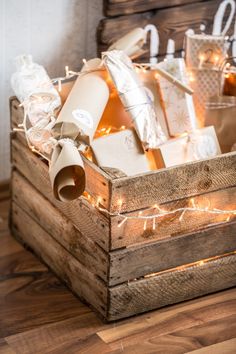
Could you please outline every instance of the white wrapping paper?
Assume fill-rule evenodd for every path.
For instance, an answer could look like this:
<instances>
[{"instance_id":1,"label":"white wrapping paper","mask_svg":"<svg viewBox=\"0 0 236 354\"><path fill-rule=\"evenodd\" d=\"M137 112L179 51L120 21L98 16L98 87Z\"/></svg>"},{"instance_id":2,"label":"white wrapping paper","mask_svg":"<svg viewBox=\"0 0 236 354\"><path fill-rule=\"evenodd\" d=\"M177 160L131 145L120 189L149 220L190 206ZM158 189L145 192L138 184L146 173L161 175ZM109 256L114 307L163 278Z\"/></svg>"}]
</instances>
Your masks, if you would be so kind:
<instances>
[{"instance_id":1,"label":"white wrapping paper","mask_svg":"<svg viewBox=\"0 0 236 354\"><path fill-rule=\"evenodd\" d=\"M115 85L121 100L125 108L129 113L137 133L145 149L156 148L161 144L166 141L166 137L161 127L155 112L153 104L150 100L137 74L134 69L131 61L125 53L121 51L114 50L114 51L103 53L103 60L106 67L109 72L114 84Z\"/></svg>"}]
</instances>

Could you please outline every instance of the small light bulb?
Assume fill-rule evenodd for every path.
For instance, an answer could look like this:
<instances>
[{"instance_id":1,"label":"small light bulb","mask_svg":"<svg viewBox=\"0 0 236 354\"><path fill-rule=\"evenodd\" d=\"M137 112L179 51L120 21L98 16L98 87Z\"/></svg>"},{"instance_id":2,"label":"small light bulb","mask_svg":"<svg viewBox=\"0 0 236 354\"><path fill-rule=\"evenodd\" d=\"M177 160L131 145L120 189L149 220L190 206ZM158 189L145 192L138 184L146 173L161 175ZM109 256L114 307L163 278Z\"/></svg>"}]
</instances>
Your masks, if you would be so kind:
<instances>
[{"instance_id":1,"label":"small light bulb","mask_svg":"<svg viewBox=\"0 0 236 354\"><path fill-rule=\"evenodd\" d=\"M145 231L147 228L147 218L144 223L143 230Z\"/></svg>"}]
</instances>

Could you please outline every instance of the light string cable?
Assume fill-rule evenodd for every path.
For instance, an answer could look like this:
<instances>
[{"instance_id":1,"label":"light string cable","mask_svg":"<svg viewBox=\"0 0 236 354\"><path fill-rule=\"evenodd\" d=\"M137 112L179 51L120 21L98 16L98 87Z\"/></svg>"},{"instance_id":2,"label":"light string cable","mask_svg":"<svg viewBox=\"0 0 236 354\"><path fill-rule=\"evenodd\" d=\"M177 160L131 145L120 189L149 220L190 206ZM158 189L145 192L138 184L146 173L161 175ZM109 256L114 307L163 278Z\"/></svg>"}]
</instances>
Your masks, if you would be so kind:
<instances>
[{"instance_id":1,"label":"light string cable","mask_svg":"<svg viewBox=\"0 0 236 354\"><path fill-rule=\"evenodd\" d=\"M122 199L118 201L118 206L119 210L115 212L111 212L104 208L100 204L101 198L97 198L97 202L93 202L92 205L100 211L110 216L117 216L123 219L118 223L118 227L120 227L129 220L144 220L144 230L146 230L148 221L152 219L152 229L155 230L157 225L156 224L156 219L159 219L165 216L168 216L176 214L181 214L178 218L180 222L183 221L183 218L186 212L197 212L206 213L214 215L227 215L225 222L228 222L232 216L236 215L236 209L230 210L225 210L217 208L210 208L210 202L208 199L208 205L205 207L198 207L195 203L194 198L191 198L190 201L191 206L177 208L172 210L165 210L160 208L157 204L140 212L136 215L121 214L121 210L123 203ZM147 212L150 211L154 211L154 213L147 215L143 215L143 211ZM91 200L91 196L88 198L84 196L80 197L87 200Z\"/></svg>"}]
</instances>

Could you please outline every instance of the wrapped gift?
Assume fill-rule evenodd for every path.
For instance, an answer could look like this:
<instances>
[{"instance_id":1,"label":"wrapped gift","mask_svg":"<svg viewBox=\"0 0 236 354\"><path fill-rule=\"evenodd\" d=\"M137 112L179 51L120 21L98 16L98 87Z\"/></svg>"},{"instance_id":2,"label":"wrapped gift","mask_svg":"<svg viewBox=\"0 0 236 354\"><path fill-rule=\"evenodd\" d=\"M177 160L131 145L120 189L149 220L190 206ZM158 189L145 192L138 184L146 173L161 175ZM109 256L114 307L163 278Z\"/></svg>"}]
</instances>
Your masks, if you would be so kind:
<instances>
[{"instance_id":1,"label":"wrapped gift","mask_svg":"<svg viewBox=\"0 0 236 354\"><path fill-rule=\"evenodd\" d=\"M221 154L221 151L216 134L213 126L202 128L203 129L198 129L184 136L177 138L171 139L157 149L152 151L154 158L156 162L156 167L161 168L173 166L185 163L202 159L208 159L217 155Z\"/></svg>"},{"instance_id":2,"label":"wrapped gift","mask_svg":"<svg viewBox=\"0 0 236 354\"><path fill-rule=\"evenodd\" d=\"M62 137L70 138L81 141L89 145L93 138L104 110L109 98L109 89L107 84L104 69L103 72L99 66L102 61L96 58L87 62L81 72L73 86L63 107L59 114L54 130L54 137Z\"/></svg>"},{"instance_id":3,"label":"wrapped gift","mask_svg":"<svg viewBox=\"0 0 236 354\"><path fill-rule=\"evenodd\" d=\"M221 96L217 95L210 98L207 103L206 109L205 126L214 125L216 133L219 140L220 146L223 153L231 152L233 146L236 142L236 97L230 96Z\"/></svg>"},{"instance_id":4,"label":"wrapped gift","mask_svg":"<svg viewBox=\"0 0 236 354\"><path fill-rule=\"evenodd\" d=\"M93 151L94 156L98 165L104 167L108 167L115 168L120 170L129 176L134 175L145 172L150 170L147 158L144 151L139 139L137 135L133 129L127 129L122 131L98 138L91 143L91 147Z\"/></svg>"},{"instance_id":5,"label":"wrapped gift","mask_svg":"<svg viewBox=\"0 0 236 354\"><path fill-rule=\"evenodd\" d=\"M103 53L103 57L104 63L118 92L121 100L125 108L129 113L137 133L145 148L145 149L156 148L166 140L166 137L161 127L155 112L154 105L150 100L147 93L134 69L131 61L127 55L122 51L113 50L115 51Z\"/></svg>"},{"instance_id":6,"label":"wrapped gift","mask_svg":"<svg viewBox=\"0 0 236 354\"><path fill-rule=\"evenodd\" d=\"M204 124L205 105L209 97L218 94L220 89L220 75L219 68L221 63L225 60L227 53L227 47L228 49L226 38L222 35L215 35L195 34L191 32L186 33L186 62L189 73L191 77L191 86L194 90L194 94L193 96L197 117L201 126Z\"/></svg>"},{"instance_id":7,"label":"wrapped gift","mask_svg":"<svg viewBox=\"0 0 236 354\"><path fill-rule=\"evenodd\" d=\"M183 88L176 86L175 81L171 81L160 75L158 75L159 90L162 101L163 109L165 113L166 120L170 136L178 136L186 132L190 132L198 127L195 112L192 95L185 92ZM189 84L187 76L185 64L184 59L180 58L173 58L157 64L157 68L158 67L170 74L175 78L187 86Z\"/></svg>"}]
</instances>

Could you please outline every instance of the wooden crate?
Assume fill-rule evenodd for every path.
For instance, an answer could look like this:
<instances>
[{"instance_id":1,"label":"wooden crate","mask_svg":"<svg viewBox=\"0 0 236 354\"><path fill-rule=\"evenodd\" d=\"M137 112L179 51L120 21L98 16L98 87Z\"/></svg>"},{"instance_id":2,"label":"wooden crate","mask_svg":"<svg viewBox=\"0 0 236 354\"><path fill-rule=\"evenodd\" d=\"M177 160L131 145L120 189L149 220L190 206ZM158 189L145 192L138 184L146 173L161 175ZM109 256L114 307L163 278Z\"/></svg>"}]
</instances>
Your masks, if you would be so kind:
<instances>
[{"instance_id":1,"label":"wooden crate","mask_svg":"<svg viewBox=\"0 0 236 354\"><path fill-rule=\"evenodd\" d=\"M226 216L203 213L194 213L180 222L178 216L169 216L160 221L155 231L148 223L145 231L141 220L129 221L118 227L121 220L120 216L111 216L94 208L88 200L81 198L69 203L62 203L54 199L49 181L47 164L27 148L23 134L15 131L11 138L12 180L11 228L14 235L23 243L29 247L65 282L72 291L98 311L101 316L109 322L170 304L189 299L236 285L236 217L226 223ZM143 214L149 213L148 208L156 203L166 210L171 210L188 205L191 197L200 205L209 200L212 208L236 208L236 153L230 153L208 160L196 162L131 177L123 176L116 171L99 168L84 158L85 168L87 177L86 190L92 197L100 199L102 206L112 213L120 209L124 215L136 215L142 210ZM22 121L23 113L16 99L12 98L10 102L12 124L13 128ZM118 202L121 197L124 201L121 207Z\"/></svg>"}]
</instances>

